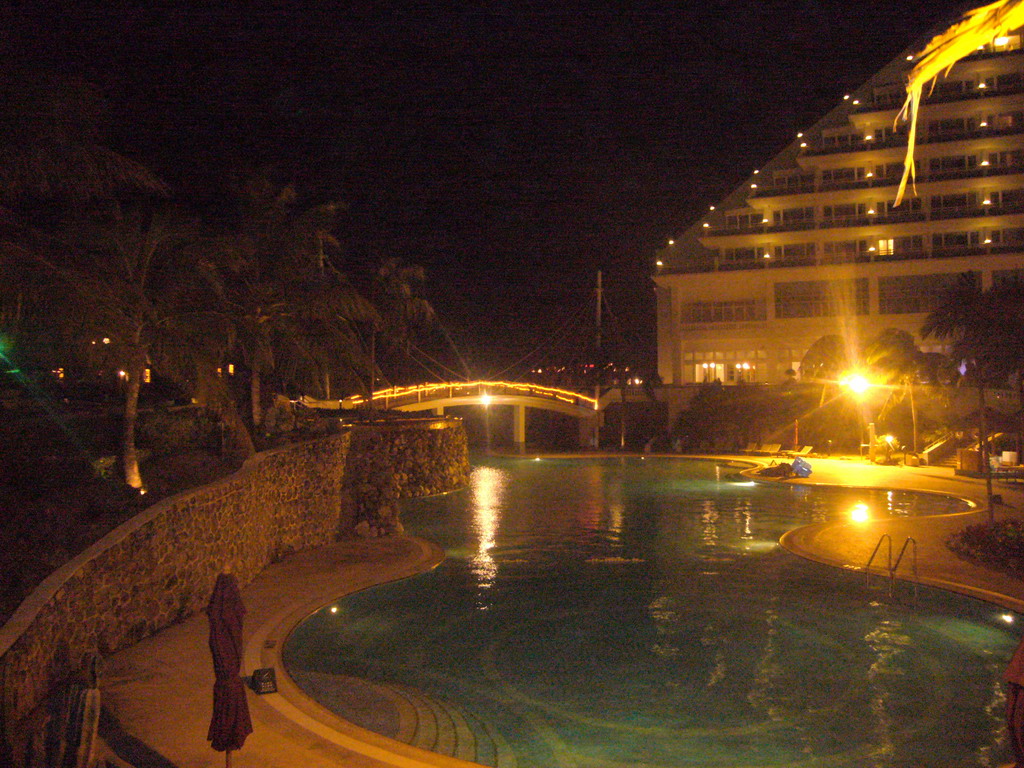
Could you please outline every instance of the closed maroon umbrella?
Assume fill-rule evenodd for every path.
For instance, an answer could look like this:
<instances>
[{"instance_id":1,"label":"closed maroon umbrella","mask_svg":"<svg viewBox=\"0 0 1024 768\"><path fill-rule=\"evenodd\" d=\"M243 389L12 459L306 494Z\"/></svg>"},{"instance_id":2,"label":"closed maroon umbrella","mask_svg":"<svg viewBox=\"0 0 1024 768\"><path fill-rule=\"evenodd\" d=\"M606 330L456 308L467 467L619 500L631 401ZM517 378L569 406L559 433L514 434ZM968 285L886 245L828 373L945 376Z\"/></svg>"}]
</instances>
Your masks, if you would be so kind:
<instances>
[{"instance_id":1,"label":"closed maroon umbrella","mask_svg":"<svg viewBox=\"0 0 1024 768\"><path fill-rule=\"evenodd\" d=\"M245 610L236 578L232 574L223 573L218 575L212 595L206 610L209 618L209 640L215 675L213 694L213 713L207 737L214 750L226 752L226 766L230 766L230 752L242 747L252 728L244 684L240 676L242 653L242 629Z\"/></svg>"},{"instance_id":2,"label":"closed maroon umbrella","mask_svg":"<svg viewBox=\"0 0 1024 768\"><path fill-rule=\"evenodd\" d=\"M1024 768L1024 637L1016 649L1004 674L1004 680L1008 683L1006 717L1009 737L1013 748L1016 768Z\"/></svg>"}]
</instances>

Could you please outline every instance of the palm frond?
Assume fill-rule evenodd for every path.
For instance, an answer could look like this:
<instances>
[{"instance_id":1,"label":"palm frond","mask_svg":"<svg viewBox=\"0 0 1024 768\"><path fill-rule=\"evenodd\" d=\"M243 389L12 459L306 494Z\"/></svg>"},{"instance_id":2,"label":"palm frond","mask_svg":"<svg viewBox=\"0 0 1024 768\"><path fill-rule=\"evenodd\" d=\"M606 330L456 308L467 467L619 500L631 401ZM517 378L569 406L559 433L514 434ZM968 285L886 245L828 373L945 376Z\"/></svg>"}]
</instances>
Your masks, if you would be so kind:
<instances>
[{"instance_id":1,"label":"palm frond","mask_svg":"<svg viewBox=\"0 0 1024 768\"><path fill-rule=\"evenodd\" d=\"M1015 29L1024 26L1024 0L999 0L967 12L962 19L932 39L918 55L916 64L910 73L907 86L907 98L897 119L906 118L910 123L907 152L903 176L899 185L894 205L898 206L903 199L908 181L913 181L916 176L914 157L918 116L924 88L948 71L956 63L985 45Z\"/></svg>"}]
</instances>

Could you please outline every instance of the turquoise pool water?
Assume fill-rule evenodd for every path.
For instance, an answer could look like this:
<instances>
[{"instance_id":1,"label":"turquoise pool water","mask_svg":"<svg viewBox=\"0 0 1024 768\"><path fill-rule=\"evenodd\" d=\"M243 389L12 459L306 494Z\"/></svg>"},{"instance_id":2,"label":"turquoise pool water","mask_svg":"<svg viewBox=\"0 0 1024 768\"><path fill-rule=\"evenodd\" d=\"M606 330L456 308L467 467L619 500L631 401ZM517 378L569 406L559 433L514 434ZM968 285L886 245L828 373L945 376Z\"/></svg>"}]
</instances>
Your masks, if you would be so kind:
<instances>
[{"instance_id":1,"label":"turquoise pool water","mask_svg":"<svg viewBox=\"0 0 1024 768\"><path fill-rule=\"evenodd\" d=\"M950 512L962 504L939 497L901 493L756 485L711 462L642 459L526 460L489 458L475 464L469 488L457 494L405 504L406 528L445 546L449 558L433 572L350 596L322 609L294 631L285 647L285 664L299 683L329 706L351 675L423 692L457 711L471 730L491 737L472 759L491 764L541 768L647 766L993 766L1011 760L1004 734L1001 674L1019 638L1022 620L990 605L936 590L899 585L891 601L881 578L866 588L863 576L806 562L778 548L779 535L794 526L845 515L902 515ZM343 715L394 737L395 722L377 709L340 708Z\"/></svg>"}]
</instances>

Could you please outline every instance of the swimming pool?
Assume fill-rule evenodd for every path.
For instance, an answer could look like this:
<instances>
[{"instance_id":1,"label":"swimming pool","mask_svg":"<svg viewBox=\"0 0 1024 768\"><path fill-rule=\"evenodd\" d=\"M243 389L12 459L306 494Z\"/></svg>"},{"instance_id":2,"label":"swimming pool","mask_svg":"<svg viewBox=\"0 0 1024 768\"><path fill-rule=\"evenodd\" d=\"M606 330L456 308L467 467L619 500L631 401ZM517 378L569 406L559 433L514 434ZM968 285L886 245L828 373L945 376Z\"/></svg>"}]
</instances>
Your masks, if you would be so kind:
<instances>
[{"instance_id":1,"label":"swimming pool","mask_svg":"<svg viewBox=\"0 0 1024 768\"><path fill-rule=\"evenodd\" d=\"M302 689L349 720L386 735L485 764L540 768L646 766L992 766L1010 759L1003 731L1001 674L1018 640L1020 619L990 605L935 589L900 587L891 601L881 580L866 588L862 576L806 562L779 549L778 537L795 526L845 514L898 515L947 512L964 507L956 500L902 493L755 484L712 462L638 459L529 460L489 458L475 464L469 488L457 494L407 503L403 515L408 530L444 545L449 558L433 572L346 597L314 614L292 633L284 649L285 664Z\"/></svg>"}]
</instances>

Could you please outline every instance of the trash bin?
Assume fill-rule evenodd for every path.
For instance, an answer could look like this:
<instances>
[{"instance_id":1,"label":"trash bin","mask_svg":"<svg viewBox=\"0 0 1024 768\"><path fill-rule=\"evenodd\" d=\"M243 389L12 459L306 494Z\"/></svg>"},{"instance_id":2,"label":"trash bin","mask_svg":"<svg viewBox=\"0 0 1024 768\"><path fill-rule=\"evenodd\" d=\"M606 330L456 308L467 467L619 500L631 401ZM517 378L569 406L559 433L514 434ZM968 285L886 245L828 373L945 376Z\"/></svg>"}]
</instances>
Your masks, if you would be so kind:
<instances>
[{"instance_id":1,"label":"trash bin","mask_svg":"<svg viewBox=\"0 0 1024 768\"><path fill-rule=\"evenodd\" d=\"M810 464L802 458L798 457L792 461L792 470L794 475L798 477L805 478L809 476L812 472Z\"/></svg>"}]
</instances>

